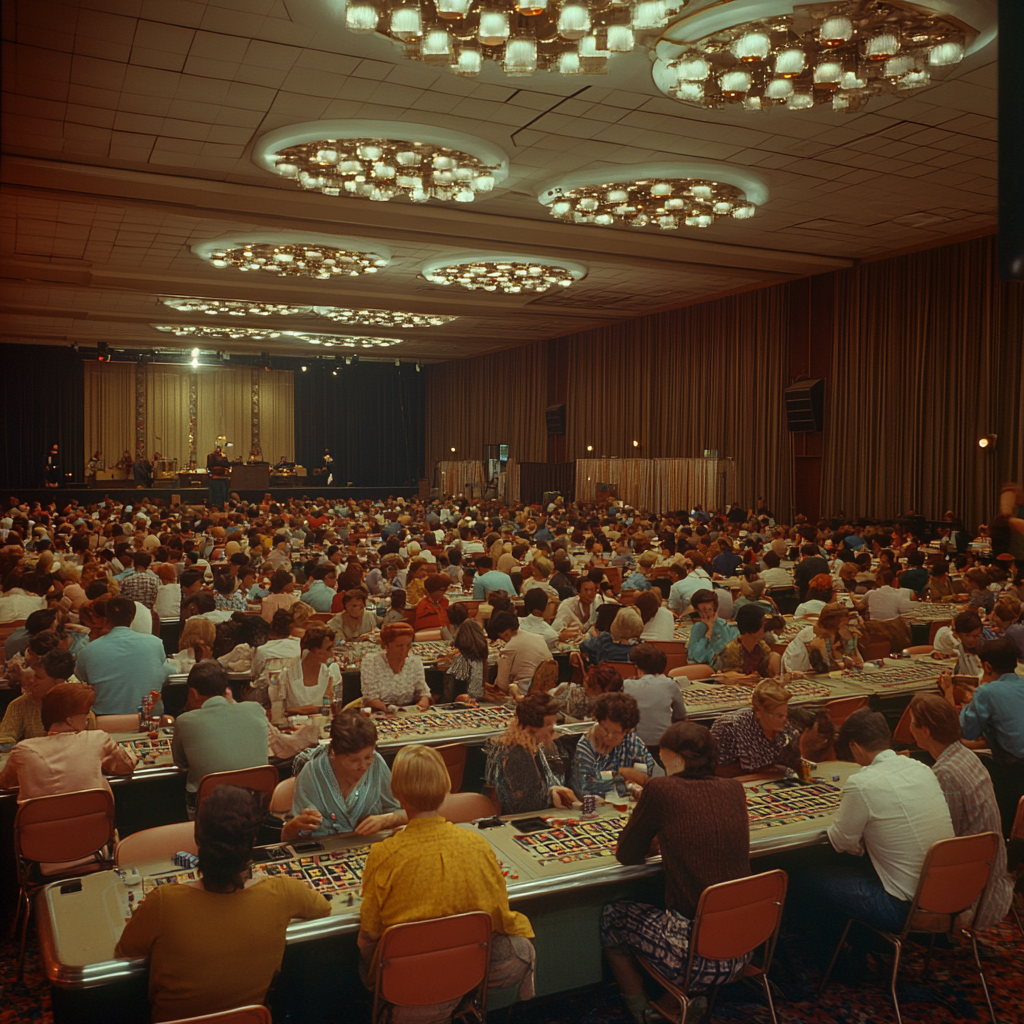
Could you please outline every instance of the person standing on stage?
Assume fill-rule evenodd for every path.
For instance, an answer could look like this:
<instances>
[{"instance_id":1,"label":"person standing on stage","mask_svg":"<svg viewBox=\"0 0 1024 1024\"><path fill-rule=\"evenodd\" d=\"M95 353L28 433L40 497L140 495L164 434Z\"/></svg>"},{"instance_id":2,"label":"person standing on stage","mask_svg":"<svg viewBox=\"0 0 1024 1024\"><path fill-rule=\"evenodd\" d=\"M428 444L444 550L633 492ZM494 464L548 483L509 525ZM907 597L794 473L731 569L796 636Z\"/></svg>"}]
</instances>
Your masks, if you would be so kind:
<instances>
[{"instance_id":1,"label":"person standing on stage","mask_svg":"<svg viewBox=\"0 0 1024 1024\"><path fill-rule=\"evenodd\" d=\"M333 481L333 475L332 466L334 461L329 450L325 448L323 459L323 469L327 479L327 486L331 486Z\"/></svg>"},{"instance_id":2,"label":"person standing on stage","mask_svg":"<svg viewBox=\"0 0 1024 1024\"><path fill-rule=\"evenodd\" d=\"M137 486L144 487L152 487L152 476L153 468L151 463L143 453L134 462L132 466L133 479Z\"/></svg>"},{"instance_id":3,"label":"person standing on stage","mask_svg":"<svg viewBox=\"0 0 1024 1024\"><path fill-rule=\"evenodd\" d=\"M207 457L207 469L210 475L209 486L211 504L224 508L227 503L229 495L229 485L228 476L230 464L221 447L217 446Z\"/></svg>"},{"instance_id":4,"label":"person standing on stage","mask_svg":"<svg viewBox=\"0 0 1024 1024\"><path fill-rule=\"evenodd\" d=\"M87 465L87 477L90 483L95 486L97 473L105 468L105 464L100 450L97 450Z\"/></svg>"},{"instance_id":5,"label":"person standing on stage","mask_svg":"<svg viewBox=\"0 0 1024 1024\"><path fill-rule=\"evenodd\" d=\"M46 458L45 468L46 478L45 486L48 488L54 488L58 487L61 481L61 471L59 451L59 445L53 444Z\"/></svg>"}]
</instances>

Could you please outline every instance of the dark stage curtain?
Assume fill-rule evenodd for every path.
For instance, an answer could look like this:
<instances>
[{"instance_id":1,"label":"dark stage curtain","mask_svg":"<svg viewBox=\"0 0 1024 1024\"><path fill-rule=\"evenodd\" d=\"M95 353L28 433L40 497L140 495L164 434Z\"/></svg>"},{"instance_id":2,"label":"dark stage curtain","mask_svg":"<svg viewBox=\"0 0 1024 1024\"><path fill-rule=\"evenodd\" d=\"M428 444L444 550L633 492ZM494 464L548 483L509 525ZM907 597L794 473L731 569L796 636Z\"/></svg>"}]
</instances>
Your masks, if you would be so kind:
<instances>
[{"instance_id":1,"label":"dark stage curtain","mask_svg":"<svg viewBox=\"0 0 1024 1024\"><path fill-rule=\"evenodd\" d=\"M520 480L520 498L526 504L541 504L543 494L548 491L559 491L567 501L573 499L575 487L575 462L553 463L526 462L519 464Z\"/></svg>"},{"instance_id":2,"label":"dark stage curtain","mask_svg":"<svg viewBox=\"0 0 1024 1024\"><path fill-rule=\"evenodd\" d=\"M42 487L45 483L45 460L52 443L59 444L64 484L82 482L84 478L84 435L83 376L81 356L68 347L5 345L0 350L0 485L6 488Z\"/></svg>"},{"instance_id":3,"label":"dark stage curtain","mask_svg":"<svg viewBox=\"0 0 1024 1024\"><path fill-rule=\"evenodd\" d=\"M294 373L295 447L297 460L311 471L321 466L325 447L333 457L334 486L345 486L350 480L354 486L414 486L421 475L424 446L424 408L425 374L416 371L412 364L360 363L355 366L341 366L335 378L331 367L311 366L307 372ZM310 477L308 489L315 490L316 478Z\"/></svg>"}]
</instances>

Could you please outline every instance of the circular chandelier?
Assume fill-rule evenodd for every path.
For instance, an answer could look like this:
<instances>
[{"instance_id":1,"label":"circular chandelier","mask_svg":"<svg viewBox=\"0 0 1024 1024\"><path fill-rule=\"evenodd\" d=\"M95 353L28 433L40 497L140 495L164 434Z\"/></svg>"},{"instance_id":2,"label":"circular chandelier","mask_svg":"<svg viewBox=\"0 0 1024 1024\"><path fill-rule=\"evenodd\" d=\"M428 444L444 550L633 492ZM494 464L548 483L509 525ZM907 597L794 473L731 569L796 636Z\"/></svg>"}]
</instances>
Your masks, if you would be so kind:
<instances>
[{"instance_id":1,"label":"circular chandelier","mask_svg":"<svg viewBox=\"0 0 1024 1024\"><path fill-rule=\"evenodd\" d=\"M525 260L521 258L484 258L475 260L434 264L424 268L419 277L429 282L446 286L455 284L470 290L501 291L508 295L525 293L541 294L554 287L566 288L585 275L584 267Z\"/></svg>"},{"instance_id":2,"label":"circular chandelier","mask_svg":"<svg viewBox=\"0 0 1024 1024\"><path fill-rule=\"evenodd\" d=\"M211 315L250 316L275 316L308 315L311 311L311 307L258 301L209 299L196 297L182 298L161 297L160 302L180 312L191 313L198 312Z\"/></svg>"},{"instance_id":3,"label":"circular chandelier","mask_svg":"<svg viewBox=\"0 0 1024 1024\"><path fill-rule=\"evenodd\" d=\"M312 309L317 315L341 324L397 328L418 328L444 325L458 319L456 315L423 314L399 311L375 309L351 309L335 307L318 307Z\"/></svg>"},{"instance_id":4,"label":"circular chandelier","mask_svg":"<svg viewBox=\"0 0 1024 1024\"><path fill-rule=\"evenodd\" d=\"M290 244L252 243L211 250L206 258L217 268L232 267L241 271L265 271L279 276L302 277L324 280L338 275L354 277L374 273L387 264L387 260L375 253L311 244Z\"/></svg>"},{"instance_id":5,"label":"circular chandelier","mask_svg":"<svg viewBox=\"0 0 1024 1024\"><path fill-rule=\"evenodd\" d=\"M364 139L322 139L286 147L275 154L275 173L296 180L301 188L331 196L348 195L383 202L403 195L412 202L423 203L433 198L442 201L472 202L478 192L488 192L494 188L498 168L487 165L472 155L453 149L415 142L368 138Z\"/></svg>"},{"instance_id":6,"label":"circular chandelier","mask_svg":"<svg viewBox=\"0 0 1024 1024\"><path fill-rule=\"evenodd\" d=\"M381 33L401 46L408 58L434 66L447 67L464 76L479 75L485 61L496 62L507 76L529 76L540 70L553 70L566 75L606 73L609 59L616 53L630 52L635 46L635 34L657 30L668 25L668 16L682 9L689 0L411 0L347 0L345 11L346 26L351 32Z\"/></svg>"},{"instance_id":7,"label":"circular chandelier","mask_svg":"<svg viewBox=\"0 0 1024 1024\"><path fill-rule=\"evenodd\" d=\"M327 347L368 348L393 346L401 343L403 339L380 337L324 334L290 331L279 331L270 329L196 325L153 325L156 330L180 337L187 337L224 340L249 339L259 341L280 339L302 341L309 344Z\"/></svg>"},{"instance_id":8,"label":"circular chandelier","mask_svg":"<svg viewBox=\"0 0 1024 1024\"><path fill-rule=\"evenodd\" d=\"M540 196L552 217L567 223L607 226L622 224L638 229L652 225L664 230L675 230L682 226L706 228L722 218L749 219L757 210L737 186L717 181L700 179L652 177L628 182L610 181L564 189L556 186Z\"/></svg>"},{"instance_id":9,"label":"circular chandelier","mask_svg":"<svg viewBox=\"0 0 1024 1024\"><path fill-rule=\"evenodd\" d=\"M835 0L803 4L773 0L738 0L723 7L715 5L691 17L678 20L663 34L656 47L655 82L664 93L701 109L736 105L755 112L783 106L791 110L803 110L829 103L834 110L850 112L861 109L871 96L906 93L929 85L933 75L959 63L979 37L979 31L949 13L947 2L938 10L907 0ZM965 7L975 6L978 0L966 0Z\"/></svg>"}]
</instances>

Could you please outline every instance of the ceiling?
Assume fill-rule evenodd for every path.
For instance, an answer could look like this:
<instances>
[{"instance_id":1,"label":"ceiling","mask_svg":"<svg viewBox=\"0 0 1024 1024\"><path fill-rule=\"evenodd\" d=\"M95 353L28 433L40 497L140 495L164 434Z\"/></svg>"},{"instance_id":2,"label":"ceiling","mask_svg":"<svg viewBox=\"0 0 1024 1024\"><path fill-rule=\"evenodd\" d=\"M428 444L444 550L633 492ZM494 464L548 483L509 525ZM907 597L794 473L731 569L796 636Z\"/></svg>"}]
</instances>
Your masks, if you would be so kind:
<instances>
[{"instance_id":1,"label":"ceiling","mask_svg":"<svg viewBox=\"0 0 1024 1024\"><path fill-rule=\"evenodd\" d=\"M223 318L175 313L158 302L161 295L254 299L296 304L370 307L459 315L445 326L403 331L343 328L317 318L253 318L258 328L400 336L404 341L386 355L428 361L462 358L583 330L737 291L850 266L860 259L995 228L997 141L995 43L966 58L943 82L906 98L873 99L865 113L701 111L667 98L653 83L646 49L614 57L608 75L565 77L549 72L512 80L490 65L477 80L408 61L383 37L349 34L333 0L4 0L3 147L0 242L0 340L136 348L192 346L153 329L156 323L215 323ZM475 135L510 155L509 175L496 189L471 204L379 202L306 193L254 164L253 143L269 131L301 122L353 118L409 122ZM753 219L673 232L569 225L554 221L535 197L552 182L597 167L674 162L722 163L761 177L771 194ZM206 240L251 235L328 235L359 239L391 256L387 268L374 276L305 282L212 268L190 250ZM417 278L428 261L474 252L509 252L574 261L588 268L584 280L540 297L446 289ZM279 342L203 342L211 350L309 353L309 347ZM691 11L714 0L692 0Z\"/></svg>"}]
</instances>

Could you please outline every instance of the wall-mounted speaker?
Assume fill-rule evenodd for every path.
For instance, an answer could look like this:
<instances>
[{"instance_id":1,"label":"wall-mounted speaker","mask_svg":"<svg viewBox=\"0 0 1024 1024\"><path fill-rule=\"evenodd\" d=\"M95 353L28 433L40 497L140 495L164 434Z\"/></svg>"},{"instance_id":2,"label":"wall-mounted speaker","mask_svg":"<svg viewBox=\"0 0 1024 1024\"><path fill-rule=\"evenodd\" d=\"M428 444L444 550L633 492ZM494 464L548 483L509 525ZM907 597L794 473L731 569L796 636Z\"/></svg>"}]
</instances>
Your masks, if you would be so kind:
<instances>
[{"instance_id":1,"label":"wall-mounted speaker","mask_svg":"<svg viewBox=\"0 0 1024 1024\"><path fill-rule=\"evenodd\" d=\"M552 435L563 436L566 432L566 405L564 403L548 407L545 412L547 428L547 434Z\"/></svg>"},{"instance_id":2,"label":"wall-mounted speaker","mask_svg":"<svg viewBox=\"0 0 1024 1024\"><path fill-rule=\"evenodd\" d=\"M824 379L817 378L798 381L785 389L784 396L789 432L811 432L822 431L823 425Z\"/></svg>"}]
</instances>

